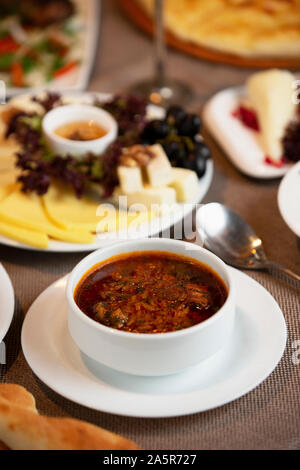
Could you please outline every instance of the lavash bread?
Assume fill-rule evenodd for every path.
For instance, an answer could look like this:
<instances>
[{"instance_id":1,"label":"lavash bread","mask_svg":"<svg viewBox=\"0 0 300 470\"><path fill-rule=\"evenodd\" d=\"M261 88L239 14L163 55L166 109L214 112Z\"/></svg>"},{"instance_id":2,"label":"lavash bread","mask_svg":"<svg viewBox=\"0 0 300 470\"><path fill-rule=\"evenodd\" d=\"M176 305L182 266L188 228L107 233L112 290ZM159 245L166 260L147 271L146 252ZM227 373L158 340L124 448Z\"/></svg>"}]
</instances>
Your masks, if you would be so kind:
<instances>
[{"instance_id":1,"label":"lavash bread","mask_svg":"<svg viewBox=\"0 0 300 470\"><path fill-rule=\"evenodd\" d=\"M35 401L33 396L22 387L12 384L0 384L0 439L3 449L8 448L14 450L134 450L139 448L134 442L94 425L78 420L66 418L51 418L39 415L35 407Z\"/></svg>"},{"instance_id":2,"label":"lavash bread","mask_svg":"<svg viewBox=\"0 0 300 470\"><path fill-rule=\"evenodd\" d=\"M165 24L168 30L175 36L183 41L193 43L199 46L244 57L293 58L300 56L300 0L175 0L164 0L165 12ZM147 13L153 16L154 0L135 0Z\"/></svg>"}]
</instances>

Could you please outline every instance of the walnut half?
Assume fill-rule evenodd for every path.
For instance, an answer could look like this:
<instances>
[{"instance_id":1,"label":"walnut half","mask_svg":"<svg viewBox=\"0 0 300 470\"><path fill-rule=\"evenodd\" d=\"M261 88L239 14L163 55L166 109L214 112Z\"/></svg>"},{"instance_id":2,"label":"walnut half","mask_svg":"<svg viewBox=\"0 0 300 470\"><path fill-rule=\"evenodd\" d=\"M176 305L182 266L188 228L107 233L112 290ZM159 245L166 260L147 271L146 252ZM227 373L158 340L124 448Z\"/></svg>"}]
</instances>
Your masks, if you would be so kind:
<instances>
[{"instance_id":1,"label":"walnut half","mask_svg":"<svg viewBox=\"0 0 300 470\"><path fill-rule=\"evenodd\" d=\"M134 145L128 148L124 148L122 154L120 158L120 164L125 166L132 167L138 166L142 167L147 165L151 159L155 157L155 155L152 151L150 146Z\"/></svg>"}]
</instances>

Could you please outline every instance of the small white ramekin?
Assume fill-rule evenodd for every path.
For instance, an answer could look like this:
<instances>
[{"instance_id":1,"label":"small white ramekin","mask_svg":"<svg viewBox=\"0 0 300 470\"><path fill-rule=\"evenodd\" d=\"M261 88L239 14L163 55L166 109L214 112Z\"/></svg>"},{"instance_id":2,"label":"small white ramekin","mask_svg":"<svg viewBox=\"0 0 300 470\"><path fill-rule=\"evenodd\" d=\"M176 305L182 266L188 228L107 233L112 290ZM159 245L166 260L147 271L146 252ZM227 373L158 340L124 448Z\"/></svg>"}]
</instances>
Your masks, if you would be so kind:
<instances>
[{"instance_id":1,"label":"small white ramekin","mask_svg":"<svg viewBox=\"0 0 300 470\"><path fill-rule=\"evenodd\" d=\"M116 121L111 114L100 108L89 105L73 104L75 105L66 105L55 108L47 113L43 118L42 125L43 133L46 140L51 149L61 155L69 154L75 156L79 156L91 152L98 155L104 152L110 143L114 141L117 136L118 126ZM58 127L69 122L82 121L89 121L92 120L104 128L107 132L104 136L97 139L84 141L74 141L59 136L54 132Z\"/></svg>"},{"instance_id":2,"label":"small white ramekin","mask_svg":"<svg viewBox=\"0 0 300 470\"><path fill-rule=\"evenodd\" d=\"M150 238L123 242L109 246L94 252L83 259L73 270L68 279L66 291L69 330L73 339L81 351L95 360L111 368L130 374L150 376L155 375L164 375L178 372L196 364L212 356L225 346L229 339L233 329L235 314L235 289L232 283L230 272L225 264L217 257L206 249L181 241L166 239ZM228 297L221 309L208 319L197 325L179 331L157 334L140 334L122 331L105 326L91 319L79 309L74 299L74 291L79 281L86 272L95 265L115 255L137 251L162 251L187 256L200 261L213 269L224 281L228 290Z\"/></svg>"}]
</instances>

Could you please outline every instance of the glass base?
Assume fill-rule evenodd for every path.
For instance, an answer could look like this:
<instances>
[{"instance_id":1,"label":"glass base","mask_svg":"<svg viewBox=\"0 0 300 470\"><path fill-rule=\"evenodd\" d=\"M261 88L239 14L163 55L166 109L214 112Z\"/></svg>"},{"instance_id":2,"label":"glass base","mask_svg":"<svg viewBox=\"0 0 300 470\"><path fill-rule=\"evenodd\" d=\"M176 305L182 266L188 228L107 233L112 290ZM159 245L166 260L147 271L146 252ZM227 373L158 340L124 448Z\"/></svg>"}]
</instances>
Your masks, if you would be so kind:
<instances>
[{"instance_id":1,"label":"glass base","mask_svg":"<svg viewBox=\"0 0 300 470\"><path fill-rule=\"evenodd\" d=\"M134 84L129 90L131 93L146 97L151 103L164 107L167 107L172 104L186 105L194 98L194 94L190 86L180 81L173 79L167 79L163 86L158 85L155 80L147 80Z\"/></svg>"}]
</instances>

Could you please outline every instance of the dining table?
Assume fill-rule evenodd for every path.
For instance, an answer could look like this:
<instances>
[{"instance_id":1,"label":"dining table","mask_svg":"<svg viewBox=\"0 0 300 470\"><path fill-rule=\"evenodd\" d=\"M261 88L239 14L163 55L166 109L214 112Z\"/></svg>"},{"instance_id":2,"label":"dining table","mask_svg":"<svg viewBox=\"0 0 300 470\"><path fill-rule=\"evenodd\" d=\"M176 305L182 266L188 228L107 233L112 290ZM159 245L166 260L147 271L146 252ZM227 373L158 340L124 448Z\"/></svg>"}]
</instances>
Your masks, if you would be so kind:
<instances>
[{"instance_id":1,"label":"dining table","mask_svg":"<svg viewBox=\"0 0 300 470\"><path fill-rule=\"evenodd\" d=\"M219 449L300 449L300 295L296 285L273 273L253 271L244 272L259 283L276 299L284 315L288 333L287 345L283 357L273 372L256 388L240 398L223 406L204 412L169 418L146 418L119 416L86 408L60 396L38 379L26 362L21 347L21 335L22 323L31 304L50 284L70 272L87 253L58 253L18 249L0 244L0 258L11 279L15 293L15 311L12 324L4 340L6 348L6 363L0 366L0 382L23 384L35 397L39 412L49 416L70 417L84 420L125 436L137 442L142 449L192 450ZM263 241L268 257L296 271L300 271L300 240L287 226L280 215L277 202L279 179L265 180L248 178L236 169L204 127L203 135L211 150L214 166L213 180L203 202L221 202L239 214L248 222ZM97 52L88 87L89 91L117 93L129 89L131 85L153 74L153 48L152 39L131 22L120 8L118 1L102 0L99 22L99 32ZM186 82L192 87L195 96L189 109L200 114L206 101L217 92L227 87L242 85L253 70L201 60L169 48L167 59L167 72L169 76Z\"/></svg>"}]
</instances>

